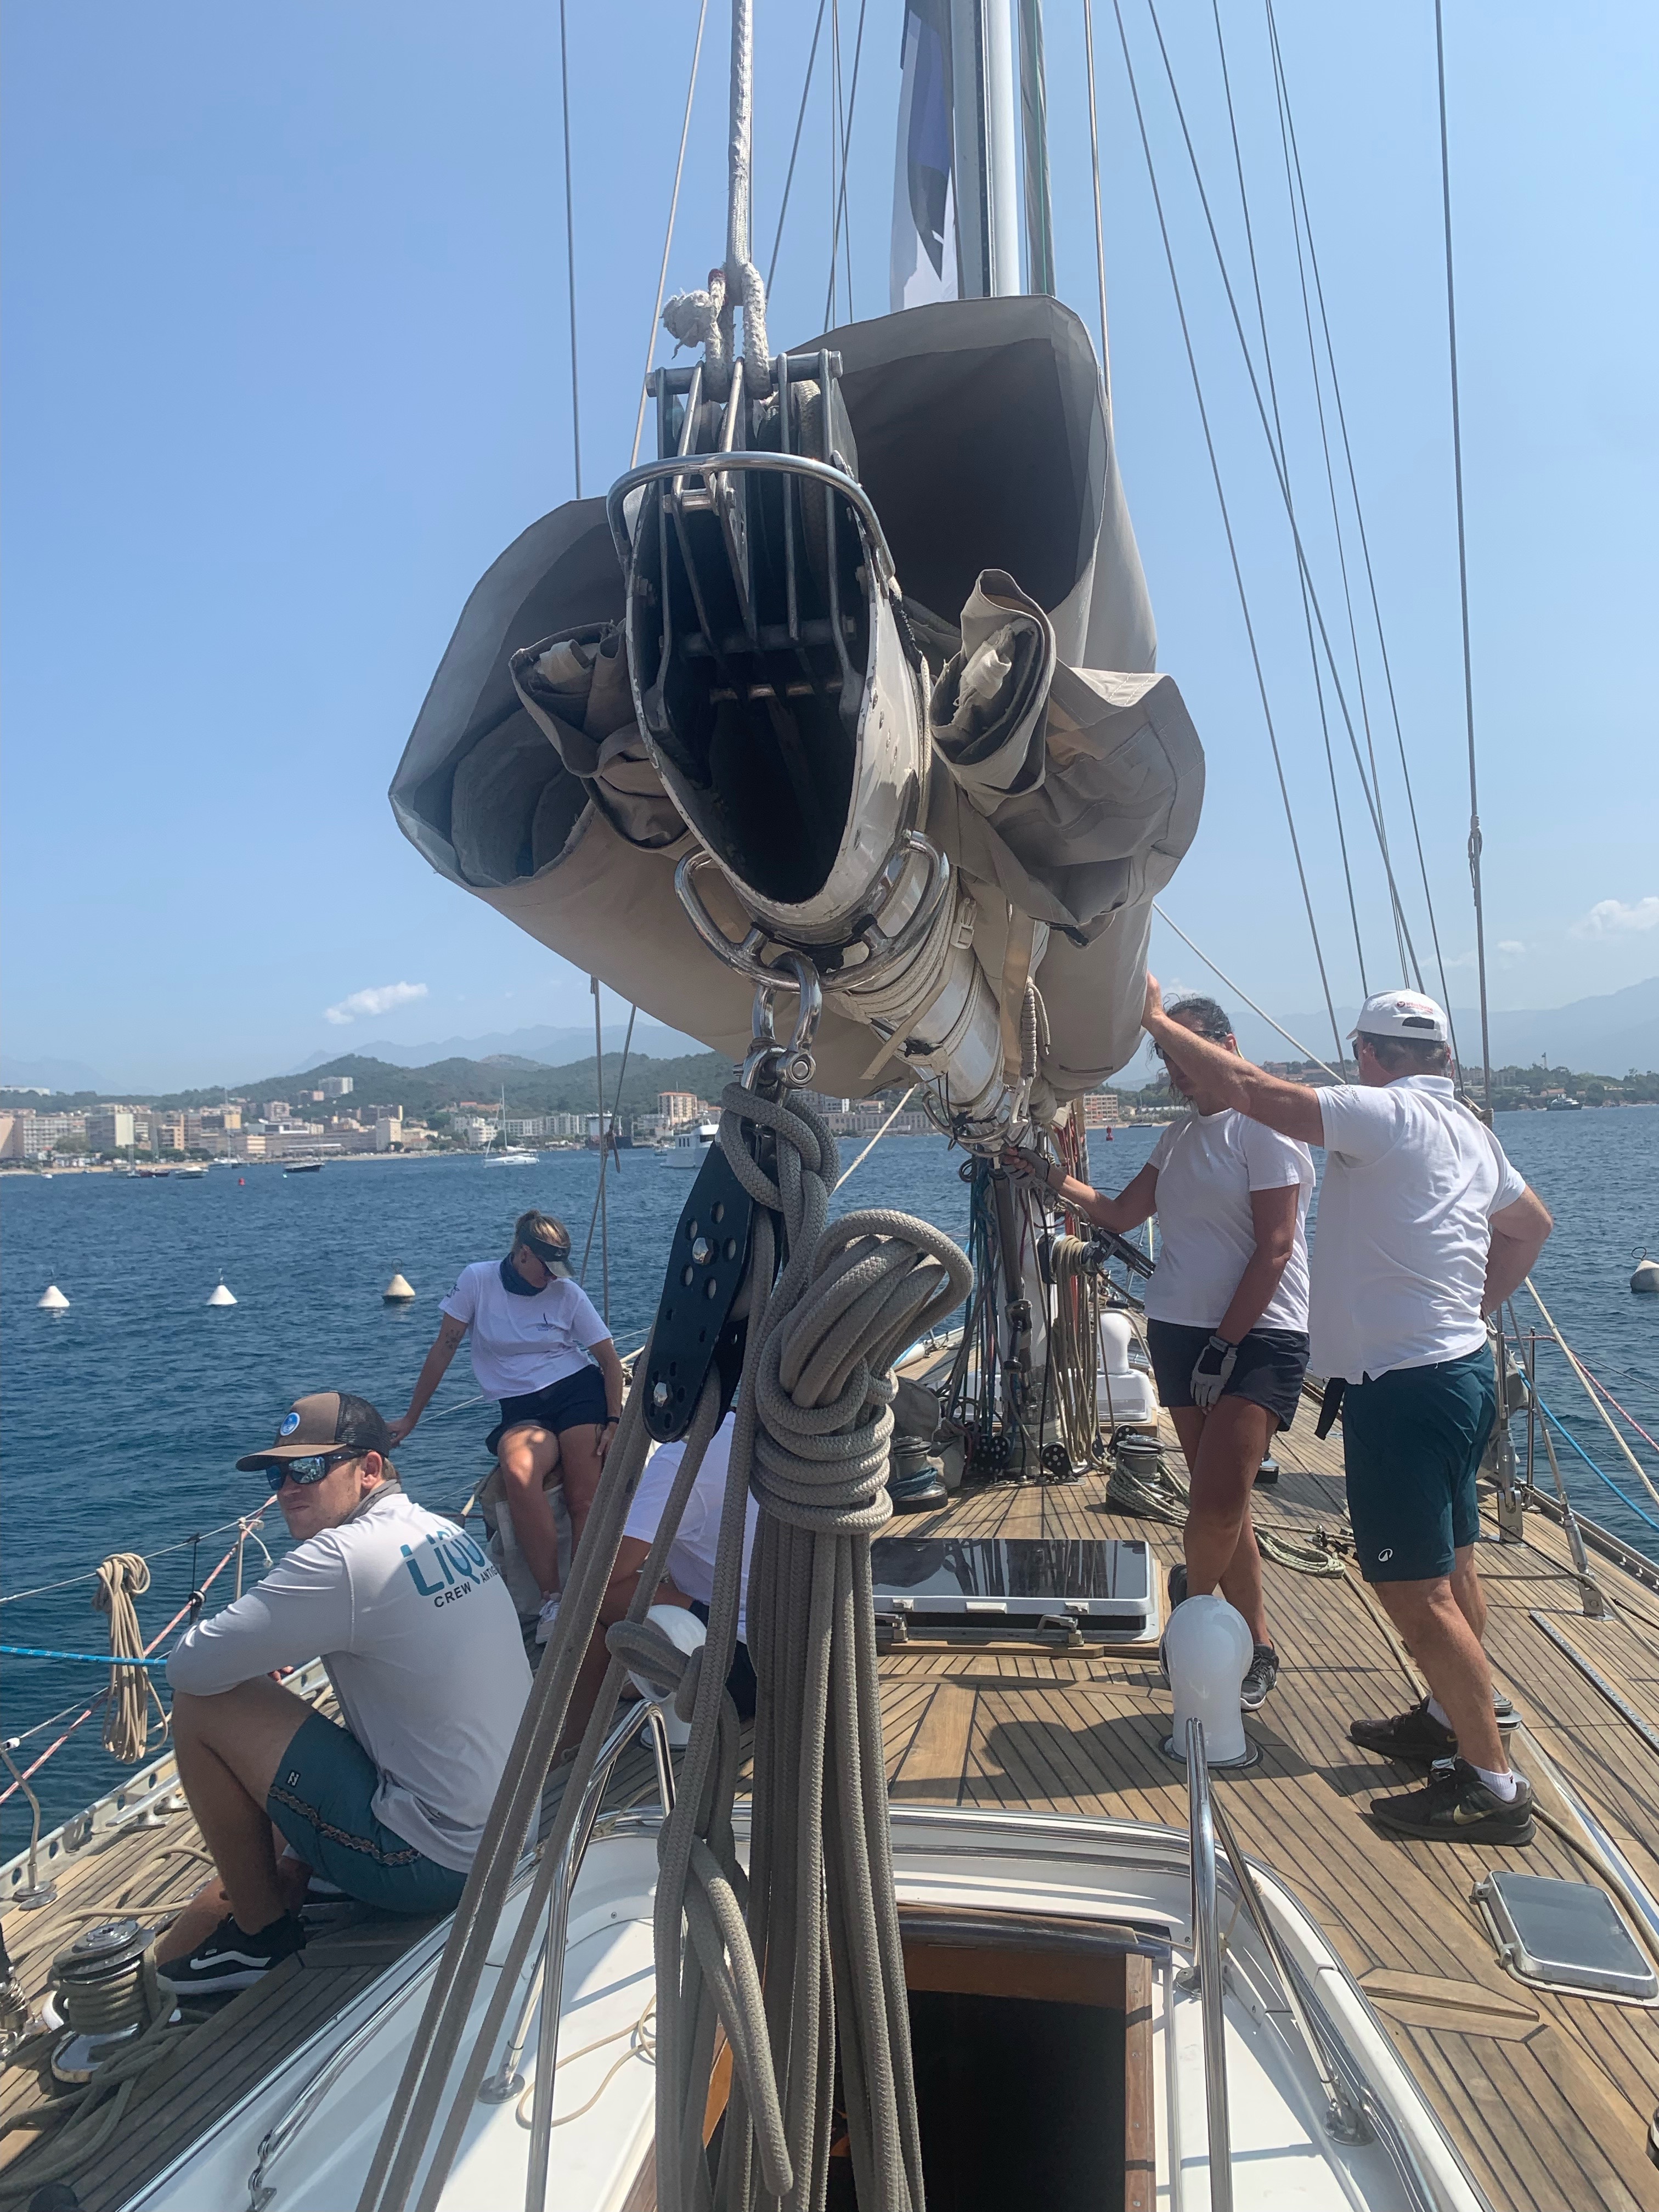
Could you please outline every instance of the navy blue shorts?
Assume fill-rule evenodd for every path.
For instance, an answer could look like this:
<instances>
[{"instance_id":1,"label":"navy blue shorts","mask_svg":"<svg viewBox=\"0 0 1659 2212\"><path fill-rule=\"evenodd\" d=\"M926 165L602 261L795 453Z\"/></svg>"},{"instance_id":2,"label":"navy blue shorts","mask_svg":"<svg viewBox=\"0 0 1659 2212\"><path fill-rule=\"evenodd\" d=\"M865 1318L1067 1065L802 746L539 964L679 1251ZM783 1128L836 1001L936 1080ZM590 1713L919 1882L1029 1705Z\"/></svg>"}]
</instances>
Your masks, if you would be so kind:
<instances>
[{"instance_id":1,"label":"navy blue shorts","mask_svg":"<svg viewBox=\"0 0 1659 2212\"><path fill-rule=\"evenodd\" d=\"M1362 1574L1367 1582L1425 1581L1451 1574L1456 1550L1473 1544L1479 1534L1476 1474L1496 1418L1496 1388L1492 1355L1485 1346L1458 1358L1425 1367L1398 1370L1346 1386L1340 1405L1349 1511Z\"/></svg>"},{"instance_id":2,"label":"navy blue shorts","mask_svg":"<svg viewBox=\"0 0 1659 2212\"><path fill-rule=\"evenodd\" d=\"M265 1804L270 1817L307 1865L351 1897L383 1911L408 1915L441 1915L453 1911L465 1885L466 1875L438 1864L380 1821L371 1808L382 1777L368 1753L349 1730L314 1711L303 1721L280 1759Z\"/></svg>"},{"instance_id":3,"label":"navy blue shorts","mask_svg":"<svg viewBox=\"0 0 1659 2212\"><path fill-rule=\"evenodd\" d=\"M1248 1333L1237 1347L1235 1363L1221 1395L1243 1398L1273 1413L1281 1431L1290 1429L1295 1417L1309 1356L1309 1336L1302 1332L1257 1328ZM1212 1333L1209 1329L1149 1319L1146 1324L1146 1341L1161 1402L1166 1409L1192 1407L1191 1375Z\"/></svg>"},{"instance_id":4,"label":"navy blue shorts","mask_svg":"<svg viewBox=\"0 0 1659 2212\"><path fill-rule=\"evenodd\" d=\"M500 1401L501 1420L486 1438L486 1449L495 1451L503 1435L514 1427L535 1424L556 1435L578 1425L605 1423L609 1417L605 1381L597 1365L590 1364L535 1393L507 1398Z\"/></svg>"}]
</instances>

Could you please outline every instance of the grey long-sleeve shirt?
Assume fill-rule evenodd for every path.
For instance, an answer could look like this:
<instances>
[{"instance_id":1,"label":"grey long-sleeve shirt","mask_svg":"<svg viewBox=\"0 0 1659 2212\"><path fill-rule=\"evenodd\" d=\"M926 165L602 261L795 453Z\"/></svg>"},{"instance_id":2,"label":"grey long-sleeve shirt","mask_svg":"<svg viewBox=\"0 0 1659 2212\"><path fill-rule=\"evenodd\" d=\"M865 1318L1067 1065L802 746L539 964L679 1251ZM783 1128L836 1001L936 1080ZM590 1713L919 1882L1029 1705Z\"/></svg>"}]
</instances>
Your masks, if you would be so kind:
<instances>
[{"instance_id":1,"label":"grey long-sleeve shirt","mask_svg":"<svg viewBox=\"0 0 1659 2212\"><path fill-rule=\"evenodd\" d=\"M463 1872L470 1867L528 1693L530 1675L514 1607L491 1561L465 1532L393 1490L346 1522L305 1540L232 1606L198 1624L180 1642L167 1663L172 1688L205 1696L320 1656L328 1671L346 1724L380 1771L373 1810L387 1826L440 1864Z\"/></svg>"}]
</instances>

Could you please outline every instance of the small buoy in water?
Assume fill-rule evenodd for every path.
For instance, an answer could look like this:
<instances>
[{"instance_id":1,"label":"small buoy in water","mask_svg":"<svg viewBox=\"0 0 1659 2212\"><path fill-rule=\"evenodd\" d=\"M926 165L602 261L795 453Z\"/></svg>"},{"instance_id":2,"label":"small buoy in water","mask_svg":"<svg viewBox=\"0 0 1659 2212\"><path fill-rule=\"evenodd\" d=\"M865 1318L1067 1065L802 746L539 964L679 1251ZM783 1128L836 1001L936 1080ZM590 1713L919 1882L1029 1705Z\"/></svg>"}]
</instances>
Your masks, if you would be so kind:
<instances>
[{"instance_id":1,"label":"small buoy in water","mask_svg":"<svg viewBox=\"0 0 1659 2212\"><path fill-rule=\"evenodd\" d=\"M225 1284L222 1275L218 1284L211 1293L207 1303L211 1307L233 1307L238 1303Z\"/></svg>"},{"instance_id":2,"label":"small buoy in water","mask_svg":"<svg viewBox=\"0 0 1659 2212\"><path fill-rule=\"evenodd\" d=\"M1638 1262L1631 1279L1630 1287L1632 1292L1659 1295L1659 1261L1647 1256L1644 1251L1638 1259Z\"/></svg>"},{"instance_id":3,"label":"small buoy in water","mask_svg":"<svg viewBox=\"0 0 1659 2212\"><path fill-rule=\"evenodd\" d=\"M383 1292L383 1303L389 1304L407 1303L414 1300L416 1294L402 1273L396 1272Z\"/></svg>"},{"instance_id":4,"label":"small buoy in water","mask_svg":"<svg viewBox=\"0 0 1659 2212\"><path fill-rule=\"evenodd\" d=\"M38 1303L38 1310L57 1313L69 1310L70 1303L58 1287L54 1284L50 1284Z\"/></svg>"}]
</instances>

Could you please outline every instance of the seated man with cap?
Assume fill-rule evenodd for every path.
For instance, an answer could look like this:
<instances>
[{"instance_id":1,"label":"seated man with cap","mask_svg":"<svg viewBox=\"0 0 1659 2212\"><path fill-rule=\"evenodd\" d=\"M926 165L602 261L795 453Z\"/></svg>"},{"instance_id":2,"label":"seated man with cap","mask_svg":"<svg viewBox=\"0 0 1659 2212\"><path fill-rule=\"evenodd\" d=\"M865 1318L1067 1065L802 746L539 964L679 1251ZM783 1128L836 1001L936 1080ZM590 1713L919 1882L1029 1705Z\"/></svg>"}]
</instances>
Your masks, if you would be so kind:
<instances>
[{"instance_id":1,"label":"seated man with cap","mask_svg":"<svg viewBox=\"0 0 1659 2212\"><path fill-rule=\"evenodd\" d=\"M417 1916L448 1913L458 1903L513 1742L531 1678L514 1607L486 1554L462 1528L409 1498L390 1460L387 1424L364 1398L325 1391L300 1398L283 1419L275 1443L236 1462L274 1487L295 1547L256 1587L182 1638L167 1664L179 1777L218 1873L158 1945L158 1960L180 1992L244 1989L305 1942L299 1911L311 1881L380 1910ZM345 1724L327 1717L270 1677L321 1656Z\"/></svg>"}]
</instances>

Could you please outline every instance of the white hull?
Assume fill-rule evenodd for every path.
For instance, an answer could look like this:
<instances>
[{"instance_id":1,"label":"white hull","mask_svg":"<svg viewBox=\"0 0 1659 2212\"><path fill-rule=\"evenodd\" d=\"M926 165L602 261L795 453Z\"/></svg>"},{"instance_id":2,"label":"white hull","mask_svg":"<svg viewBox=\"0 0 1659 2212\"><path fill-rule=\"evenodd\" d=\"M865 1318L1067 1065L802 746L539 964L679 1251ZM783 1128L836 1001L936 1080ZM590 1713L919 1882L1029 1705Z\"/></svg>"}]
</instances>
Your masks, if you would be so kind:
<instances>
[{"instance_id":1,"label":"white hull","mask_svg":"<svg viewBox=\"0 0 1659 2212\"><path fill-rule=\"evenodd\" d=\"M1383 2140L1343 2145L1325 2133L1319 2081L1290 2024L1269 1960L1223 1870L1220 1919L1231 1926L1224 2000L1234 2203L1241 2212L1353 2212L1420 2203L1441 2212L1475 2212L1480 2201L1351 1975L1287 1893L1260 1875L1267 1915L1308 1991L1318 2019L1366 2090ZM896 1886L901 1911L1020 1919L1065 1917L1098 1940L1112 1929L1151 1939L1153 2142L1158 2202L1198 2212L1209 2200L1201 1998L1178 1985L1190 1948L1186 1837L1169 1829L1114 1821L906 1808L893 1815ZM638 2032L653 1989L651 1921L657 1814L623 1815L590 1850L574 1893L562 1989L560 2063L550 2202L565 2212L607 2212L629 2200L653 2141L655 2078ZM145 2212L199 2212L203 2205L245 2203L266 2131L280 2128L313 2083L316 2091L264 2169L271 2212L355 2203L396 2087L443 1936L441 1929L365 1992L137 2199ZM511 2100L473 2105L460 2153L441 2198L444 2212L493 2212L523 2201L529 2134ZM503 1917L489 1954L499 1961L522 1903L523 1886ZM470 2045L496 1981L487 1968L462 2047ZM533 2081L534 2027L520 2071ZM1097 2112L1079 2110L1077 2128L1101 2124ZM1398 2159L1415 2167L1415 2187L1405 2184Z\"/></svg>"}]
</instances>

